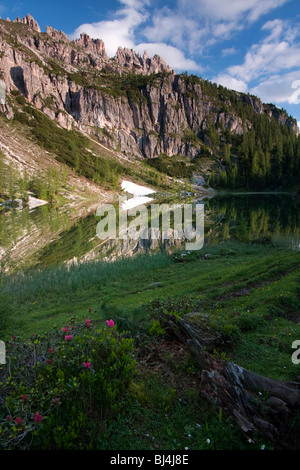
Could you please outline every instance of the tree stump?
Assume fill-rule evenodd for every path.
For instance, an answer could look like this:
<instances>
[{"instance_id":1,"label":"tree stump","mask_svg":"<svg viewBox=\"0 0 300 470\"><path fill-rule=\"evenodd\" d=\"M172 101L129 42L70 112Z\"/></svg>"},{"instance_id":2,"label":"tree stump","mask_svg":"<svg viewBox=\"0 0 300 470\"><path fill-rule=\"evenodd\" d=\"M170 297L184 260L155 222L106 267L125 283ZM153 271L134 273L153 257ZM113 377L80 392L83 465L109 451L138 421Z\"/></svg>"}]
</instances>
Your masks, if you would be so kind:
<instances>
[{"instance_id":1,"label":"tree stump","mask_svg":"<svg viewBox=\"0 0 300 470\"><path fill-rule=\"evenodd\" d=\"M226 414L230 416L245 434L253 440L257 434L271 442L275 443L280 441L283 431L289 428L290 420L294 412L300 408L300 383L291 381L281 381L265 377L252 372L234 363L214 357L211 353L217 344L223 341L219 334L209 334L204 325L204 331L201 330L201 324L182 318L177 319L169 315L162 315L160 319L167 333L177 337L181 341L186 343L193 359L201 370L200 396L214 405L218 411L221 407Z\"/></svg>"}]
</instances>

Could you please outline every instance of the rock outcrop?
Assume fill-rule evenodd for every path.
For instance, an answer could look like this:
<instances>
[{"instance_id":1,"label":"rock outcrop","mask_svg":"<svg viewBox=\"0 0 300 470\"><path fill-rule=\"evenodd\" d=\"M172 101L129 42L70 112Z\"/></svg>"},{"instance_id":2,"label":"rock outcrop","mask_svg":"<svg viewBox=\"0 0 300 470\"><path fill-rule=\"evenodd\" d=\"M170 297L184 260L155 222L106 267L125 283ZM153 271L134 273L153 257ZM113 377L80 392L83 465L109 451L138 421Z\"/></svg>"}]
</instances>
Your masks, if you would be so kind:
<instances>
[{"instance_id":1,"label":"rock outcrop","mask_svg":"<svg viewBox=\"0 0 300 470\"><path fill-rule=\"evenodd\" d=\"M146 74L164 72L162 71L172 72L172 70L160 56L154 55L152 59L148 57L147 51L144 51L143 57L131 49L119 47L116 54L114 58L117 63L124 67L137 72Z\"/></svg>"},{"instance_id":2,"label":"rock outcrop","mask_svg":"<svg viewBox=\"0 0 300 470\"><path fill-rule=\"evenodd\" d=\"M40 27L37 21L29 14L27 14L26 17L25 17L21 19L18 17L13 21L17 23L22 23L27 25L32 29L40 33L41 31Z\"/></svg>"}]
</instances>

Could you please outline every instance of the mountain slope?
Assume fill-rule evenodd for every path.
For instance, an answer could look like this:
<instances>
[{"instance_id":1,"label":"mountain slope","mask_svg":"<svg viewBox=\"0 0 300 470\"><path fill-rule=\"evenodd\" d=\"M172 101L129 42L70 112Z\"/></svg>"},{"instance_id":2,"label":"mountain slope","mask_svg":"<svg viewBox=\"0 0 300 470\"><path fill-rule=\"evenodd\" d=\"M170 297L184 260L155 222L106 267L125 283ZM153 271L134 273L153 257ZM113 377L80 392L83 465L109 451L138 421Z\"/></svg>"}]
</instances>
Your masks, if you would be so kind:
<instances>
[{"instance_id":1,"label":"mountain slope","mask_svg":"<svg viewBox=\"0 0 300 470\"><path fill-rule=\"evenodd\" d=\"M114 58L108 57L101 39L93 40L83 33L78 40L72 41L63 33L48 26L46 33L41 33L38 24L29 14L22 21L18 18L13 22L0 20L0 74L6 85L7 101L2 110L7 118L21 119L10 99L11 93L20 92L33 107L40 110L63 128L70 131L76 130L109 147L129 159L147 159L147 164L174 177L173 163L167 160L172 157L175 164L181 156L184 162L192 161L188 177L192 173L203 174L215 187L263 187L274 188L297 185L296 175L299 171L299 146L297 121L271 104L264 104L256 97L232 91L197 77L186 74L176 75L158 55L150 59L145 51L143 57L131 50L119 48ZM97 170L95 162L91 162L85 176L99 183L103 184L103 176L95 177ZM37 119L36 113L23 106L23 122L27 125L32 118ZM210 159L210 174L204 175L202 169L203 159ZM178 166L174 176L187 176ZM76 168L76 162L67 161L69 165ZM114 166L109 173L116 172Z\"/></svg>"}]
</instances>

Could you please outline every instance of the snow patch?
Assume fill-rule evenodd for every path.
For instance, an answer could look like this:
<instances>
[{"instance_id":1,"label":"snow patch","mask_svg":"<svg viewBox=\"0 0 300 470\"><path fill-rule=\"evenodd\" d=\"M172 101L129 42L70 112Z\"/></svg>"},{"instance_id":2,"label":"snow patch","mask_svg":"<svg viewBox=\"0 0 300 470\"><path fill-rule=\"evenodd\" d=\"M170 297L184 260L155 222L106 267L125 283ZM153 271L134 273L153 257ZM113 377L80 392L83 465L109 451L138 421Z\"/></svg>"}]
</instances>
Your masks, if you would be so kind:
<instances>
[{"instance_id":1,"label":"snow patch","mask_svg":"<svg viewBox=\"0 0 300 470\"><path fill-rule=\"evenodd\" d=\"M146 204L152 201L154 199L144 196L137 196L139 197L134 197L122 203L122 210L124 210L126 211L133 208L141 205Z\"/></svg>"},{"instance_id":2,"label":"snow patch","mask_svg":"<svg viewBox=\"0 0 300 470\"><path fill-rule=\"evenodd\" d=\"M122 188L124 191L134 195L135 196L147 196L147 195L155 193L155 191L143 186L138 185L129 181L123 181L122 184Z\"/></svg>"}]
</instances>

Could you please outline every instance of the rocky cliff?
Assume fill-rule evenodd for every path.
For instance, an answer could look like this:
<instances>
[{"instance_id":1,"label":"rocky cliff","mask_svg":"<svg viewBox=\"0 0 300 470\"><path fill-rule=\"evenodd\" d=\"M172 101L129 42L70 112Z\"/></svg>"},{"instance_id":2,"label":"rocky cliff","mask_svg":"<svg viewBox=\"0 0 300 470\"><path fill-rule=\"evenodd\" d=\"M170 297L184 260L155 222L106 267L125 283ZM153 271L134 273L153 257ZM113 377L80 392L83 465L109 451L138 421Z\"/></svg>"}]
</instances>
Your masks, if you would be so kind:
<instances>
[{"instance_id":1,"label":"rocky cliff","mask_svg":"<svg viewBox=\"0 0 300 470\"><path fill-rule=\"evenodd\" d=\"M241 135L252 127L250 115L264 115L298 132L297 123L284 112L271 105L265 105L258 98L224 89L194 76L176 75L160 56L149 58L146 52L140 55L131 50L119 48L114 58L107 57L103 40L90 38L87 34L81 34L79 39L72 41L63 33L49 26L43 34L38 23L28 14L25 18L12 21L0 19L0 77L5 82L7 97L14 90L19 90L29 102L67 129L75 128L130 156L152 158L161 155L183 155L193 158L213 148L211 129L220 134L226 131L233 135ZM8 101L2 109L9 118L14 112ZM246 115L240 109L248 109Z\"/></svg>"}]
</instances>

